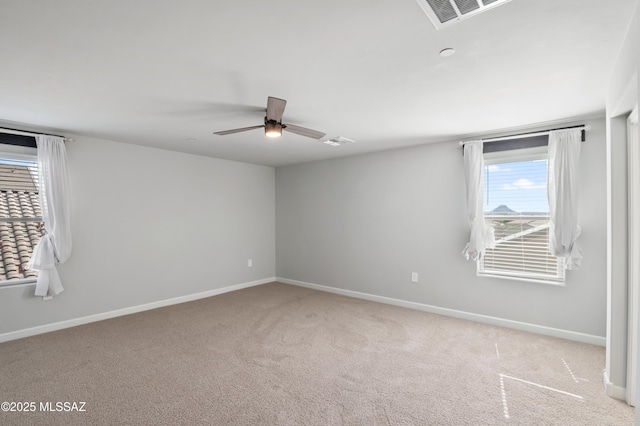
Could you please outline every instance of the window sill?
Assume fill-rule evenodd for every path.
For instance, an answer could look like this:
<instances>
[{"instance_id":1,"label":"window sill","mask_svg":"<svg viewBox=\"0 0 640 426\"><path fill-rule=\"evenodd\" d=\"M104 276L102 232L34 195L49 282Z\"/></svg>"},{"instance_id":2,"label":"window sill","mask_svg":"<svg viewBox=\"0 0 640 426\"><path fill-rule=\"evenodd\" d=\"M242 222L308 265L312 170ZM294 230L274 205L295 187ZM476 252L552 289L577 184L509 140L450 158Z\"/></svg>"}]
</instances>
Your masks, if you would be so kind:
<instances>
[{"instance_id":1,"label":"window sill","mask_svg":"<svg viewBox=\"0 0 640 426\"><path fill-rule=\"evenodd\" d=\"M30 278L30 279L11 280L5 281L0 281L0 290L4 288L13 288L23 286L35 285L37 283L37 279Z\"/></svg>"},{"instance_id":2,"label":"window sill","mask_svg":"<svg viewBox=\"0 0 640 426\"><path fill-rule=\"evenodd\" d=\"M540 278L522 277L510 275L506 275L491 273L484 273L478 272L477 275L479 277L494 278L515 281L527 282L539 284L550 285L558 287L566 287L564 280L555 280Z\"/></svg>"}]
</instances>

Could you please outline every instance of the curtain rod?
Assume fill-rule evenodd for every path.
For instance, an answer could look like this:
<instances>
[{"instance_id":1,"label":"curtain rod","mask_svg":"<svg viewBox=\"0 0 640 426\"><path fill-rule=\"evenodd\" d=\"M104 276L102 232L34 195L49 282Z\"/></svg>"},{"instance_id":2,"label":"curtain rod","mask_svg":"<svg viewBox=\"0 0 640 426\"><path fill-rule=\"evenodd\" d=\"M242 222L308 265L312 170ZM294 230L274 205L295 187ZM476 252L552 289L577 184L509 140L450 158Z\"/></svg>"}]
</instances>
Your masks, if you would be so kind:
<instances>
[{"instance_id":1,"label":"curtain rod","mask_svg":"<svg viewBox=\"0 0 640 426\"><path fill-rule=\"evenodd\" d=\"M559 130L573 129L587 131L591 130L591 125L577 125L579 126L574 126L552 129L536 132L516 134L497 137L492 137L480 139L484 142L494 142L504 140L516 139L547 135L552 131ZM458 145L463 146L467 141L460 141Z\"/></svg>"},{"instance_id":2,"label":"curtain rod","mask_svg":"<svg viewBox=\"0 0 640 426\"><path fill-rule=\"evenodd\" d=\"M72 142L75 140L72 138L68 138L63 136L47 134L45 133L41 133L29 132L15 129L5 128L0 128L0 133L11 134L23 136L34 136L43 135L59 137L63 139L64 139L64 141Z\"/></svg>"}]
</instances>

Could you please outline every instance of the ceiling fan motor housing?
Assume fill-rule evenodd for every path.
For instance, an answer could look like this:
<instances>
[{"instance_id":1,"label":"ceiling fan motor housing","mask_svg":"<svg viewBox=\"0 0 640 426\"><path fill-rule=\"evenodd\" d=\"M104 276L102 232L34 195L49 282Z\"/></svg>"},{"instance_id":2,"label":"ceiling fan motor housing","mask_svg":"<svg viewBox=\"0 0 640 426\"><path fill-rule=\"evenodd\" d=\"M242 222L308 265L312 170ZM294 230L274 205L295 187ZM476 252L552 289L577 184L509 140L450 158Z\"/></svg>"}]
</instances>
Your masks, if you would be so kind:
<instances>
[{"instance_id":1,"label":"ceiling fan motor housing","mask_svg":"<svg viewBox=\"0 0 640 426\"><path fill-rule=\"evenodd\" d=\"M268 137L280 137L282 134L282 129L284 126L280 123L275 120L268 120L265 116L265 135Z\"/></svg>"}]
</instances>

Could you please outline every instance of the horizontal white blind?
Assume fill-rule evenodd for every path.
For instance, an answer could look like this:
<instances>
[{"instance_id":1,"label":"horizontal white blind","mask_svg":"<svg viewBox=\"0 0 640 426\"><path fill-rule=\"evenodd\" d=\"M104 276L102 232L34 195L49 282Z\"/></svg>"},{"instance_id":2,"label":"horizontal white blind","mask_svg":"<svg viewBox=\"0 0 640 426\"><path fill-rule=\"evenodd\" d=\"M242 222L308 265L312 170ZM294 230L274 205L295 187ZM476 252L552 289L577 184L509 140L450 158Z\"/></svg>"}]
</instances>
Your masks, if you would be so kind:
<instances>
[{"instance_id":1,"label":"horizontal white blind","mask_svg":"<svg viewBox=\"0 0 640 426\"><path fill-rule=\"evenodd\" d=\"M31 161L2 159L0 157L0 190L25 191L33 192L37 193L38 189L38 182L37 163Z\"/></svg>"},{"instance_id":2,"label":"horizontal white blind","mask_svg":"<svg viewBox=\"0 0 640 426\"><path fill-rule=\"evenodd\" d=\"M558 259L549 252L549 213L546 189L546 175L547 161L537 156L530 160L485 165L484 215L486 223L494 228L496 245L494 249L487 249L484 257L479 263L479 273L529 279L559 281L564 280L564 271Z\"/></svg>"},{"instance_id":3,"label":"horizontal white blind","mask_svg":"<svg viewBox=\"0 0 640 426\"><path fill-rule=\"evenodd\" d=\"M526 216L522 215L489 215L484 217L488 225L494 226L496 241L495 249L488 249L482 261L480 270L485 273L493 273L539 279L548 279L557 280L562 278L558 259L549 252L548 238L549 226L549 215Z\"/></svg>"}]
</instances>

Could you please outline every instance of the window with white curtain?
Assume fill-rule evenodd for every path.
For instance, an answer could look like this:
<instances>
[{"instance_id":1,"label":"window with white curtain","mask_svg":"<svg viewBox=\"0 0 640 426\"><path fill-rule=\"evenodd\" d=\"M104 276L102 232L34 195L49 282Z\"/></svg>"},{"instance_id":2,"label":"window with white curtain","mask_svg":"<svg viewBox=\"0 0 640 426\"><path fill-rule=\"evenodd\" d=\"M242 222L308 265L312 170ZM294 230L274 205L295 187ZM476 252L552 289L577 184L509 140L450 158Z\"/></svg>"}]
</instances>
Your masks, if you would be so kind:
<instances>
[{"instance_id":1,"label":"window with white curtain","mask_svg":"<svg viewBox=\"0 0 640 426\"><path fill-rule=\"evenodd\" d=\"M35 154L16 153L15 150L29 151L29 148L0 146L0 286L35 282L38 276L38 271L26 269L34 248L44 233L44 226L39 198L38 185L37 158Z\"/></svg>"},{"instance_id":2,"label":"window with white curtain","mask_svg":"<svg viewBox=\"0 0 640 426\"><path fill-rule=\"evenodd\" d=\"M487 224L495 229L495 248L486 250L484 257L478 263L478 275L493 276L558 284L564 283L564 270L562 260L549 253L549 207L547 193L547 146L490 153L485 153L483 210Z\"/></svg>"}]
</instances>

